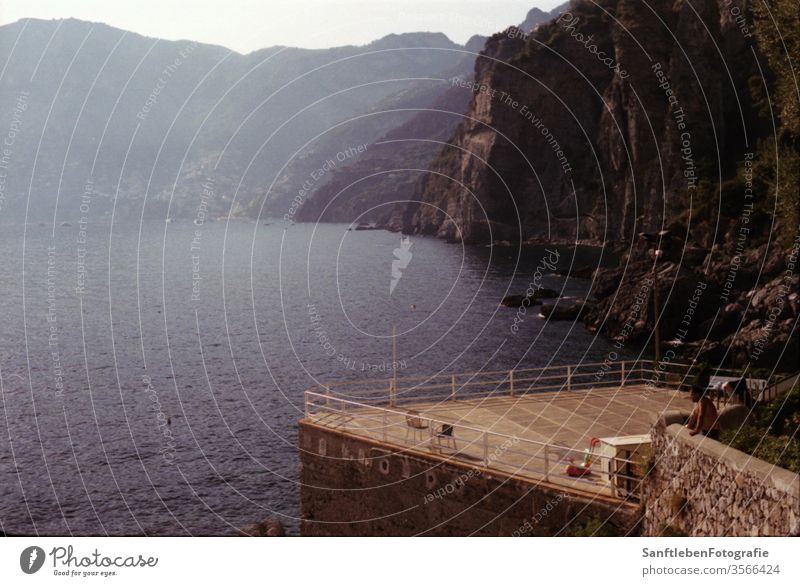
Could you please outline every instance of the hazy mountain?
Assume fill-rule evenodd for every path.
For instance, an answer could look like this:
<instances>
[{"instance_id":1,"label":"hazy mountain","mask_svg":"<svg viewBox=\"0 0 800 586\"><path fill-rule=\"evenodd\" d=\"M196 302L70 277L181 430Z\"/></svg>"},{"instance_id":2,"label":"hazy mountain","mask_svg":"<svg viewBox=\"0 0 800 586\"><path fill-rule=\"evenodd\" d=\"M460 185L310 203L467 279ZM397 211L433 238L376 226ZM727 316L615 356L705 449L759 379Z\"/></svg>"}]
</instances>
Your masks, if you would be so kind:
<instances>
[{"instance_id":1,"label":"hazy mountain","mask_svg":"<svg viewBox=\"0 0 800 586\"><path fill-rule=\"evenodd\" d=\"M517 26L517 28L525 33L529 33L537 26L551 20L566 10L569 6L571 2L565 2L565 3L557 7L550 11L544 11L535 7L529 11L524 21Z\"/></svg>"},{"instance_id":2,"label":"hazy mountain","mask_svg":"<svg viewBox=\"0 0 800 586\"><path fill-rule=\"evenodd\" d=\"M485 37L475 36L468 41L462 58L456 66L440 73L440 79L432 84L419 84L410 90L392 96L380 104L376 111L396 111L376 117L376 121L391 122L358 159L336 168L317 184L296 215L300 221L371 222L380 219L390 211L392 203L407 200L412 197L420 173L424 173L443 144L450 139L468 105L470 93L454 85L453 80L471 80L475 57L483 47ZM318 157L314 161L321 164Z\"/></svg>"},{"instance_id":3,"label":"hazy mountain","mask_svg":"<svg viewBox=\"0 0 800 586\"><path fill-rule=\"evenodd\" d=\"M29 218L71 220L81 215L80 196L89 190L92 214L108 214L115 194L119 213L141 213L145 194L149 200L145 213L177 215L194 217L205 185L210 212L217 215L246 208L254 214L280 168L337 124L353 130L338 137L336 152L370 142L405 119L390 116L377 125L348 121L413 88L423 94L429 79L464 62L464 49L437 32L391 35L362 47L348 46L322 50L273 47L242 55L223 48L191 42L157 40L104 25L71 19L50 21L26 19L0 27L0 51L7 59L0 73L0 129L14 128L15 138L8 160L0 217L19 217L27 207Z\"/></svg>"},{"instance_id":4,"label":"hazy mountain","mask_svg":"<svg viewBox=\"0 0 800 586\"><path fill-rule=\"evenodd\" d=\"M431 79L407 83L401 90L384 98L365 111L350 123L333 127L291 160L274 185L269 186L270 190L266 212L276 215L283 215L287 204L296 196L306 182L313 188L301 198L304 202L313 199L315 203L297 214L296 220L315 219L311 210L328 198L327 191L334 178L358 172L356 168L364 169L375 156L381 156L373 146L380 138L405 124L419 113L435 104L447 89L450 77L454 75L469 75L473 66L476 50L476 40L468 42L455 65L444 71L437 72ZM361 145L365 149L356 157L337 157L349 145ZM332 160L336 166L321 174L316 172ZM338 220L347 221L348 213L342 212L337 215ZM477 43L478 49L485 39L481 37ZM467 106L463 103L459 107L459 113Z\"/></svg>"},{"instance_id":5,"label":"hazy mountain","mask_svg":"<svg viewBox=\"0 0 800 586\"><path fill-rule=\"evenodd\" d=\"M464 86L472 81L475 59L484 48L486 37L475 36L467 42L466 48L469 52L458 66L442 74L443 81L413 95L415 102L397 100L400 107L420 110L395 114L393 119L402 121L383 135L354 163L339 167L330 173L318 184L297 215L299 219L306 221L372 222L380 220L388 214L394 203L412 200L418 197L421 181L443 144L450 140L465 112L473 93ZM531 31L534 27L553 19L567 7L567 3L547 12L533 7L519 28L523 31ZM313 159L318 165L322 163L318 157Z\"/></svg>"}]
</instances>

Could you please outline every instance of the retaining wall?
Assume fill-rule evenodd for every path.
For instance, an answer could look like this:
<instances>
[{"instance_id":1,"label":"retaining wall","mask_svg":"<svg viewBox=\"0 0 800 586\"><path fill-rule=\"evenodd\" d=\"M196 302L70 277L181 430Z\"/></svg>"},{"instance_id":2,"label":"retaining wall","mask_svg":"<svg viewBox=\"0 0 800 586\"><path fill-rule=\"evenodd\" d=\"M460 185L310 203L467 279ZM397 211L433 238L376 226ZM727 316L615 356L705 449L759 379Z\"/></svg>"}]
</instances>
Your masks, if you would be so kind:
<instances>
[{"instance_id":1,"label":"retaining wall","mask_svg":"<svg viewBox=\"0 0 800 586\"><path fill-rule=\"evenodd\" d=\"M304 420L299 425L299 443L301 450L301 534L305 536L394 536L425 535L542 536L559 534L563 528L573 528L593 519L599 519L609 524L617 534L635 533L641 516L640 507L582 493L567 492L561 487L518 478L476 465L472 467L426 451L401 451L386 444L319 426Z\"/></svg>"},{"instance_id":2,"label":"retaining wall","mask_svg":"<svg viewBox=\"0 0 800 586\"><path fill-rule=\"evenodd\" d=\"M694 536L777 536L800 535L800 476L768 463L716 441L699 435L691 436L682 424L685 414L673 413L662 417L651 430L654 469L649 476L644 489L643 535L684 534Z\"/></svg>"}]
</instances>

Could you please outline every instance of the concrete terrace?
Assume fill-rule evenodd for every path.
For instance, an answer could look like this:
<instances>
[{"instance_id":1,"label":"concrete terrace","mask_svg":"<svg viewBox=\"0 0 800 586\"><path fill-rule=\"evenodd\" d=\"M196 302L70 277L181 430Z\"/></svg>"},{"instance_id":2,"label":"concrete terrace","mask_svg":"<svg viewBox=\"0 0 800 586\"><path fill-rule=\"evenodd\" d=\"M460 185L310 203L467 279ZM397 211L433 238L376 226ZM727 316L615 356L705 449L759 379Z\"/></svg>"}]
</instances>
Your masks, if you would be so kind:
<instances>
[{"instance_id":1,"label":"concrete terrace","mask_svg":"<svg viewBox=\"0 0 800 586\"><path fill-rule=\"evenodd\" d=\"M424 397L415 398L413 393L405 393L398 383L391 383L388 393L394 395L387 401L375 403L355 392L337 394L328 389L306 392L306 421L340 432L369 439L394 452L409 451L491 469L535 482L545 480L581 491L616 496L599 474L577 479L566 475L566 465L580 461L592 438L601 438L649 434L653 422L665 411L692 410L688 394L676 389L645 384L645 368L635 372L621 364L618 384L597 388L590 385L588 376L578 374L572 366L562 373L537 371L535 378L519 373L489 381L479 380L471 390L468 383L453 377L448 385L424 383ZM452 437L440 432L451 425Z\"/></svg>"},{"instance_id":2,"label":"concrete terrace","mask_svg":"<svg viewBox=\"0 0 800 586\"><path fill-rule=\"evenodd\" d=\"M585 449L592 437L609 437L645 434L649 432L655 417L668 410L691 410L691 403L687 393L668 389L647 389L643 384L621 387L531 394L520 397L497 397L431 404L410 404L407 408L418 410L424 416L478 428L545 443L565 445L572 448Z\"/></svg>"}]
</instances>

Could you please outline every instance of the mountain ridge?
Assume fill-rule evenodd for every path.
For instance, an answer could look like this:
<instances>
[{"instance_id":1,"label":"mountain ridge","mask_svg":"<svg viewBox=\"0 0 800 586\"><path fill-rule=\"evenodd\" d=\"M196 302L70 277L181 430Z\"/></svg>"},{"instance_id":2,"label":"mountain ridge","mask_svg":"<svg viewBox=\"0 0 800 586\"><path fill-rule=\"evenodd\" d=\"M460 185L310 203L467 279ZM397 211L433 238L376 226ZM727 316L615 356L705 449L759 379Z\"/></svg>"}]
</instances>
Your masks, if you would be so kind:
<instances>
[{"instance_id":1,"label":"mountain ridge","mask_svg":"<svg viewBox=\"0 0 800 586\"><path fill-rule=\"evenodd\" d=\"M222 47L193 42L159 40L106 25L74 19L23 19L0 27L0 48L9 58L0 81L0 120L10 122L16 95L30 90L30 101L16 145L2 215L20 218L28 208L32 219L58 218L73 221L78 214L76 202L90 178L94 188L94 214L107 217L115 198L125 213L192 218L196 213L202 186L210 176L218 188L208 205L210 217L240 213L244 209L256 209L284 156L335 122L363 112L410 83L401 80L425 78L458 62L461 48L442 33L405 33L374 41L367 46L326 49L269 48L243 55ZM288 124L283 124L304 107L304 113Z\"/></svg>"},{"instance_id":2,"label":"mountain ridge","mask_svg":"<svg viewBox=\"0 0 800 586\"><path fill-rule=\"evenodd\" d=\"M454 79L468 83L473 79L474 58L443 74L447 81L429 107L410 117L378 140L360 161L335 169L324 182L315 186L315 192L305 200L297 216L300 221L347 222L381 222L389 213L388 207L394 202L401 202L418 197L420 180L433 162L442 142L450 140L462 115L466 112L469 97L467 93L454 88ZM532 28L553 19L565 8L566 3L548 12L533 8L520 26ZM473 51L476 59L484 52L487 38L475 36L466 45L466 51Z\"/></svg>"}]
</instances>

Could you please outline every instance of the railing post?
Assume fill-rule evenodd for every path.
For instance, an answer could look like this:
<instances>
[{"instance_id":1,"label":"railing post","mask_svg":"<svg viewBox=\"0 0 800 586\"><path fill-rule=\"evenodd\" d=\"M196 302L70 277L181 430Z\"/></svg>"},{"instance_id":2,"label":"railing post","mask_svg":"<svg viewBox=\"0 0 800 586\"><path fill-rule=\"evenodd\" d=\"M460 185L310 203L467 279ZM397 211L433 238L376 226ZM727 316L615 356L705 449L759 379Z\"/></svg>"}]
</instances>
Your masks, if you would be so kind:
<instances>
[{"instance_id":1,"label":"railing post","mask_svg":"<svg viewBox=\"0 0 800 586\"><path fill-rule=\"evenodd\" d=\"M620 386L624 386L625 382L625 361L620 362L620 369L621 375L620 382Z\"/></svg>"},{"instance_id":2,"label":"railing post","mask_svg":"<svg viewBox=\"0 0 800 586\"><path fill-rule=\"evenodd\" d=\"M451 400L455 401L456 397L456 375L454 374L452 375L451 376Z\"/></svg>"},{"instance_id":3,"label":"railing post","mask_svg":"<svg viewBox=\"0 0 800 586\"><path fill-rule=\"evenodd\" d=\"M307 389L304 393L305 405L305 417L308 418L310 417L310 407L309 392Z\"/></svg>"},{"instance_id":4,"label":"railing post","mask_svg":"<svg viewBox=\"0 0 800 586\"><path fill-rule=\"evenodd\" d=\"M545 444L544 451L544 459L545 465L544 463L545 471L545 480L549 482L549 461L548 444Z\"/></svg>"},{"instance_id":5,"label":"railing post","mask_svg":"<svg viewBox=\"0 0 800 586\"><path fill-rule=\"evenodd\" d=\"M396 386L396 382L394 379L390 381L390 407L395 407L396 405L396 399L397 391Z\"/></svg>"},{"instance_id":6,"label":"railing post","mask_svg":"<svg viewBox=\"0 0 800 586\"><path fill-rule=\"evenodd\" d=\"M485 468L489 466L488 454L489 450L489 439L488 432L484 430L483 437L483 451L484 455L483 459Z\"/></svg>"},{"instance_id":7,"label":"railing post","mask_svg":"<svg viewBox=\"0 0 800 586\"><path fill-rule=\"evenodd\" d=\"M326 409L330 410L330 391L329 387L326 385L322 388L324 388L324 393L326 397L325 402Z\"/></svg>"},{"instance_id":8,"label":"railing post","mask_svg":"<svg viewBox=\"0 0 800 586\"><path fill-rule=\"evenodd\" d=\"M638 493L638 499L640 503L644 502L643 498L644 484L645 478L646 475L638 479L638 487L637 485Z\"/></svg>"},{"instance_id":9,"label":"railing post","mask_svg":"<svg viewBox=\"0 0 800 586\"><path fill-rule=\"evenodd\" d=\"M387 440L387 420L386 409L382 410L382 418L383 434L382 432L383 437L383 441L386 442Z\"/></svg>"},{"instance_id":10,"label":"railing post","mask_svg":"<svg viewBox=\"0 0 800 586\"><path fill-rule=\"evenodd\" d=\"M571 366L567 366L567 379L566 383L568 392L569 391L571 391L571 384L572 368Z\"/></svg>"},{"instance_id":11,"label":"railing post","mask_svg":"<svg viewBox=\"0 0 800 586\"><path fill-rule=\"evenodd\" d=\"M509 372L510 388L510 395L513 397L515 393L514 384L514 371L513 369Z\"/></svg>"}]
</instances>

